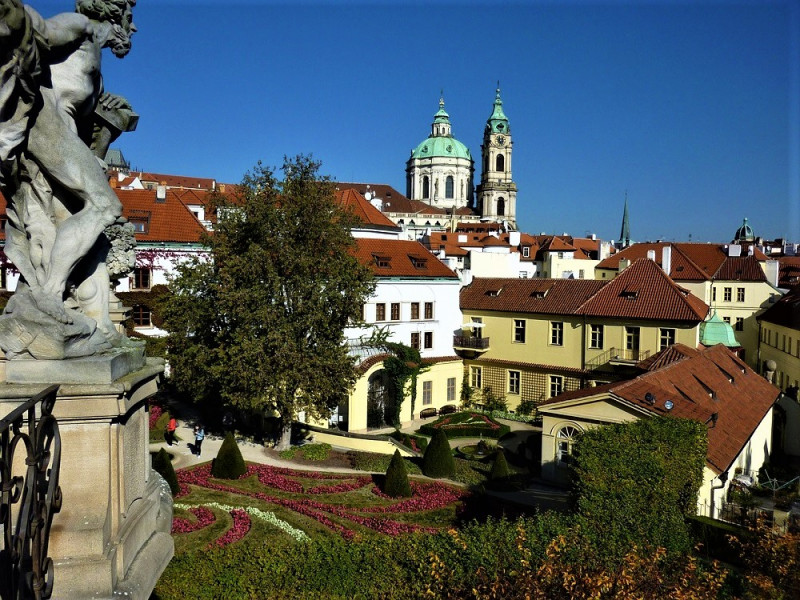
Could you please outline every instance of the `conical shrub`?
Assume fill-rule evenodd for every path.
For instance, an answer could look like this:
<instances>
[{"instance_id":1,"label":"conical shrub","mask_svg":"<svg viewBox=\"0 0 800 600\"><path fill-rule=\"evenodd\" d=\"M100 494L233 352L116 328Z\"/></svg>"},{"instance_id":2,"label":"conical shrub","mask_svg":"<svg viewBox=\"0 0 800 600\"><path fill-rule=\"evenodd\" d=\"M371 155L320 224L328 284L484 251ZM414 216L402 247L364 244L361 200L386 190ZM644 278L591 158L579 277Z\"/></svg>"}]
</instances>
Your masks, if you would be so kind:
<instances>
[{"instance_id":1,"label":"conical shrub","mask_svg":"<svg viewBox=\"0 0 800 600\"><path fill-rule=\"evenodd\" d=\"M228 432L225 437L218 453L212 464L211 471L212 476L223 479L237 479L246 472L246 467L240 450L232 433Z\"/></svg>"},{"instance_id":2,"label":"conical shrub","mask_svg":"<svg viewBox=\"0 0 800 600\"><path fill-rule=\"evenodd\" d=\"M511 474L507 460L503 451L498 448L490 474L489 479L494 482L505 482Z\"/></svg>"},{"instance_id":3,"label":"conical shrub","mask_svg":"<svg viewBox=\"0 0 800 600\"><path fill-rule=\"evenodd\" d=\"M169 455L164 448L161 448L158 453L153 456L152 463L152 468L163 477L169 486L172 494L174 497L180 490L176 474L171 462Z\"/></svg>"},{"instance_id":4,"label":"conical shrub","mask_svg":"<svg viewBox=\"0 0 800 600\"><path fill-rule=\"evenodd\" d=\"M407 470L403 459L398 450L396 450L386 472L384 487L384 493L392 497L410 497L412 493L408 478Z\"/></svg>"},{"instance_id":5,"label":"conical shrub","mask_svg":"<svg viewBox=\"0 0 800 600\"><path fill-rule=\"evenodd\" d=\"M422 470L423 474L429 477L437 478L452 477L455 471L455 464L448 439L445 432L439 429L434 434L423 456L422 463Z\"/></svg>"}]
</instances>

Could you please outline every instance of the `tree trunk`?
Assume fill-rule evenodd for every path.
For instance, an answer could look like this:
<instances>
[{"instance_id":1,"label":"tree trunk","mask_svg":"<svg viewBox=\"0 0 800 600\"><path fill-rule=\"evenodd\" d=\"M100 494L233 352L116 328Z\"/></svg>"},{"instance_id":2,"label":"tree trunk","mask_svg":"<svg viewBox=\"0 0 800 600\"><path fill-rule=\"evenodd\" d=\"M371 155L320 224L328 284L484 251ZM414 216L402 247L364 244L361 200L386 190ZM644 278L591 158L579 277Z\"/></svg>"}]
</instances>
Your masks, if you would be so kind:
<instances>
[{"instance_id":1,"label":"tree trunk","mask_svg":"<svg viewBox=\"0 0 800 600\"><path fill-rule=\"evenodd\" d=\"M277 450L283 450L288 449L291 445L291 428L292 424L290 420L284 424L281 430L281 436L275 448Z\"/></svg>"}]
</instances>

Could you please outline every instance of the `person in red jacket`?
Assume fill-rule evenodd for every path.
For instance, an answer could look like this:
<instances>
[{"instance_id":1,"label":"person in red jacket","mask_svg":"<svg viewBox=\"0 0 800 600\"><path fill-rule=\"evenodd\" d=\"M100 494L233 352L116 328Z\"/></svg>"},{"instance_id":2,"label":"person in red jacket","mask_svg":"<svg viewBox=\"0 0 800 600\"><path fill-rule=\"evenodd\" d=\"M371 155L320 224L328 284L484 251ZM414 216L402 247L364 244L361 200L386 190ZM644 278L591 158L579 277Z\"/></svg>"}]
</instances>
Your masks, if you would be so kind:
<instances>
[{"instance_id":1,"label":"person in red jacket","mask_svg":"<svg viewBox=\"0 0 800 600\"><path fill-rule=\"evenodd\" d=\"M172 446L175 441L175 432L177 427L177 423L175 417L171 417L168 423L166 430L166 440L169 446Z\"/></svg>"}]
</instances>

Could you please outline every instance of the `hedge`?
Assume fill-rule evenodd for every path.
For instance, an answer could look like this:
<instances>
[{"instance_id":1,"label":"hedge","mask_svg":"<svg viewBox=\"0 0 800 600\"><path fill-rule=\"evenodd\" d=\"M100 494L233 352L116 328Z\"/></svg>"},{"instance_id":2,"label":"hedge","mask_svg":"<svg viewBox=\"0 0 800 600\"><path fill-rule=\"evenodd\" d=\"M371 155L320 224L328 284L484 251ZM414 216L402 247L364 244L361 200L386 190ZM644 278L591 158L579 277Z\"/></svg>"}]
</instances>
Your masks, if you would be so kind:
<instances>
[{"instance_id":1,"label":"hedge","mask_svg":"<svg viewBox=\"0 0 800 600\"><path fill-rule=\"evenodd\" d=\"M494 439L499 439L510 432L510 426L498 422L488 416L475 411L468 411L442 417L433 422L421 426L417 432L431 437L438 431L443 431L448 438L467 437L486 437ZM478 417L486 420L481 424L473 422Z\"/></svg>"}]
</instances>

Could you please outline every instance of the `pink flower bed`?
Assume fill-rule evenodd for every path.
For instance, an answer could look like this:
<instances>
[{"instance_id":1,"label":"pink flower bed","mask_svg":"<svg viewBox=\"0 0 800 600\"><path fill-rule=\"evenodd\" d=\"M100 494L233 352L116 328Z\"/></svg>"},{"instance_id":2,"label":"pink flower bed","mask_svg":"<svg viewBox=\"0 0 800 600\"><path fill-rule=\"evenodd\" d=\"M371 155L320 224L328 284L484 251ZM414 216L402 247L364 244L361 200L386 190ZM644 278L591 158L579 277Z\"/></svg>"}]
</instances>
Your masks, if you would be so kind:
<instances>
[{"instance_id":1,"label":"pink flower bed","mask_svg":"<svg viewBox=\"0 0 800 600\"><path fill-rule=\"evenodd\" d=\"M225 534L209 545L209 547L223 547L240 540L248 533L251 527L251 521L247 512L241 509L233 509L230 513L233 518L233 525Z\"/></svg>"},{"instance_id":2,"label":"pink flower bed","mask_svg":"<svg viewBox=\"0 0 800 600\"><path fill-rule=\"evenodd\" d=\"M216 519L213 513L210 509L203 507L197 507L188 510L196 517L196 521L191 521L187 519L177 517L173 518L172 533L189 533L206 527L214 523Z\"/></svg>"},{"instance_id":3,"label":"pink flower bed","mask_svg":"<svg viewBox=\"0 0 800 600\"><path fill-rule=\"evenodd\" d=\"M393 535L419 531L432 532L437 529L397 521L378 515L412 513L438 509L463 500L468 492L437 482L412 484L413 497L392 503L378 506L354 508L303 497L295 499L274 496L260 491L246 491L211 480L209 464L195 468L178 470L177 474L181 490L179 497L188 492L190 485L256 498L264 502L281 506L313 519L347 539L353 538L357 533L330 517L352 522L382 534ZM300 472L263 465L250 465L243 478L255 475L263 486L284 492L320 496L327 494L336 494L360 489L372 484L372 478L314 472ZM314 486L304 492L302 483L293 478L302 479L326 480L332 483ZM393 500L374 487L372 493L384 500ZM244 528L243 523L237 531L236 520L234 515L234 528L228 533L235 537L235 532ZM247 526L241 537L249 530L249 518Z\"/></svg>"},{"instance_id":4,"label":"pink flower bed","mask_svg":"<svg viewBox=\"0 0 800 600\"><path fill-rule=\"evenodd\" d=\"M151 405L149 412L149 425L150 429L154 428L158 419L163 413L163 409L159 406L155 405Z\"/></svg>"}]
</instances>

